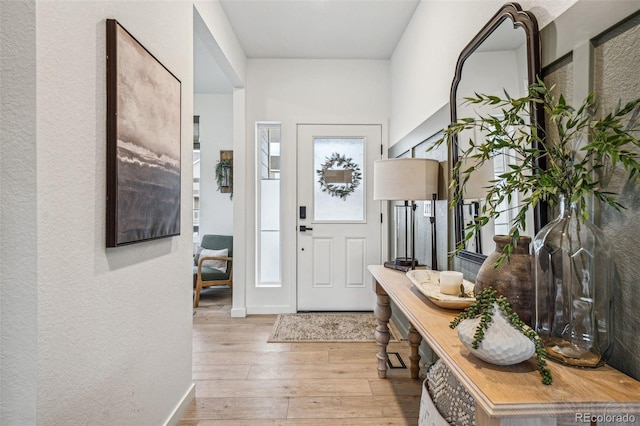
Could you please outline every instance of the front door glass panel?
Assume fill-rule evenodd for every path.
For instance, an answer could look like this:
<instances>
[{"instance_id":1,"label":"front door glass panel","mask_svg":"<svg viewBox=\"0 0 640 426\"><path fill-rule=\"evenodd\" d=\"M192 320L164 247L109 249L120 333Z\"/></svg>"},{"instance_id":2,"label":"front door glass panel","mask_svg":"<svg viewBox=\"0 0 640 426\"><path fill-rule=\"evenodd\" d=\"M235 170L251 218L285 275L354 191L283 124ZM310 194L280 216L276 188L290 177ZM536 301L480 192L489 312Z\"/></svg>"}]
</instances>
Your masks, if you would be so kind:
<instances>
[{"instance_id":1,"label":"front door glass panel","mask_svg":"<svg viewBox=\"0 0 640 426\"><path fill-rule=\"evenodd\" d=\"M364 183L365 173L364 168L365 156L365 138L314 138L314 211L313 221L318 222L365 222L365 187Z\"/></svg>"}]
</instances>

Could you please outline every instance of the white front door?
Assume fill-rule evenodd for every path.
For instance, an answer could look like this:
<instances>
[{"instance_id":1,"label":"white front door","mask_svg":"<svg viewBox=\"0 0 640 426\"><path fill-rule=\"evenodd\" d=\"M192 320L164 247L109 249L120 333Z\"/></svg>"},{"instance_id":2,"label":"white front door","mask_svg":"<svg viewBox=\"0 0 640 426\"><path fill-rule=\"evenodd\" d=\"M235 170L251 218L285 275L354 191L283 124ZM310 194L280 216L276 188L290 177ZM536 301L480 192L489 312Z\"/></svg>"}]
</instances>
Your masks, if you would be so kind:
<instances>
[{"instance_id":1,"label":"white front door","mask_svg":"<svg viewBox=\"0 0 640 426\"><path fill-rule=\"evenodd\" d=\"M381 157L381 125L298 125L298 194L297 285L297 311L373 311L375 296L372 286L373 282L367 271L367 265L381 263L381 219L380 202L373 200L373 162Z\"/></svg>"}]
</instances>

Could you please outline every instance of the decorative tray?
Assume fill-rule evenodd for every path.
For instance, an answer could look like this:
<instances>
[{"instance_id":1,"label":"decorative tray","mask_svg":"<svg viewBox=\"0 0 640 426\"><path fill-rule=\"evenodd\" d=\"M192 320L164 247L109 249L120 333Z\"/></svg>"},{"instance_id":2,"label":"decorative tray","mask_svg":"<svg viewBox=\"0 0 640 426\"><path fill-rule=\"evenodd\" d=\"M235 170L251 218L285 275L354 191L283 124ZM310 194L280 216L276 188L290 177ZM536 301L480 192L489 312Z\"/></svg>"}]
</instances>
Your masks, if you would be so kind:
<instances>
[{"instance_id":1,"label":"decorative tray","mask_svg":"<svg viewBox=\"0 0 640 426\"><path fill-rule=\"evenodd\" d=\"M425 270L411 270L406 273L407 276L416 287L422 293L435 304L443 308L452 309L465 309L475 301L475 297L463 297L452 295L444 294L440 292L439 275L439 271ZM469 281L463 279L463 283L466 293L473 293L475 285Z\"/></svg>"}]
</instances>

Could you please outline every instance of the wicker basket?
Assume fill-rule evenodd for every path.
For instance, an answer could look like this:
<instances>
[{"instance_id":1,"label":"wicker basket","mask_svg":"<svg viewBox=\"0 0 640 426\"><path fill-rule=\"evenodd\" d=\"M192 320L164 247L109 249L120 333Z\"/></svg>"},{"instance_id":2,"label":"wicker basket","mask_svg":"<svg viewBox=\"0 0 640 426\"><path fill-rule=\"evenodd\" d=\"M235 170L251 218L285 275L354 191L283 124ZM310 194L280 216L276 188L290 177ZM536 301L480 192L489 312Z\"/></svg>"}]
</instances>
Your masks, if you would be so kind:
<instances>
[{"instance_id":1,"label":"wicker basket","mask_svg":"<svg viewBox=\"0 0 640 426\"><path fill-rule=\"evenodd\" d=\"M475 426L475 401L442 361L438 360L427 370L427 377L423 384L419 417L419 426L446 426L450 425L461 426Z\"/></svg>"}]
</instances>

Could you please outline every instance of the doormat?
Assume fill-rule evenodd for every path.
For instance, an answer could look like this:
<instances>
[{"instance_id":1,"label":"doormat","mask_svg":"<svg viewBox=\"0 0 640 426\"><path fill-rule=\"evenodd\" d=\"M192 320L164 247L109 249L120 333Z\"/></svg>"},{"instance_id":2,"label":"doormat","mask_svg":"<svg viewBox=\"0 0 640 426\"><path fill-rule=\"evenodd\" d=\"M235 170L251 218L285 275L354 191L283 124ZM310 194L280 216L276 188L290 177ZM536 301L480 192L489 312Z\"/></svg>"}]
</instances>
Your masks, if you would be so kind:
<instances>
[{"instance_id":1,"label":"doormat","mask_svg":"<svg viewBox=\"0 0 640 426\"><path fill-rule=\"evenodd\" d=\"M375 330L377 323L373 314L369 313L306 313L302 314L282 314L278 315L271 334L267 341L271 343L307 342L375 342ZM390 341L397 341L390 327Z\"/></svg>"}]
</instances>

